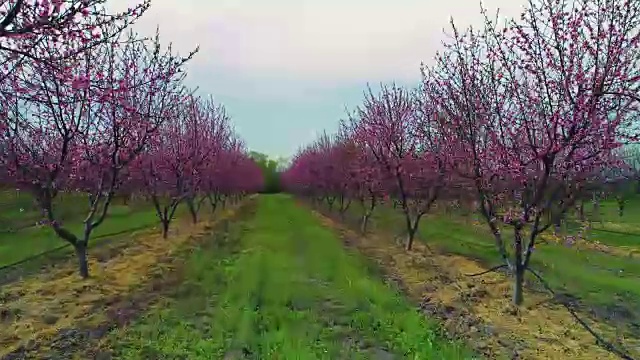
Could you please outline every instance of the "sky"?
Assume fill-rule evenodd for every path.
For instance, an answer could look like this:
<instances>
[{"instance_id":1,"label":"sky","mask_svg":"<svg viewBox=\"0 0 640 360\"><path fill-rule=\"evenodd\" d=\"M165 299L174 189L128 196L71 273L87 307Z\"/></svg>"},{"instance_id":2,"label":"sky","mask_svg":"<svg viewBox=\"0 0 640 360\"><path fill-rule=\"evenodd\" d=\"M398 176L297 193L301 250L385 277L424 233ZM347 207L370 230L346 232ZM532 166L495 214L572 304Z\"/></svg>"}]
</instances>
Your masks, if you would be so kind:
<instances>
[{"instance_id":1,"label":"sky","mask_svg":"<svg viewBox=\"0 0 640 360\"><path fill-rule=\"evenodd\" d=\"M299 147L311 142L324 131L333 132L347 109L353 109L361 103L366 86L392 82L408 86L418 85L420 78L420 62L430 64L450 28L449 21L452 16L459 28L481 25L480 2L473 0L181 0L152 0L152 6L133 28L143 35L153 35L159 25L161 39L183 55L199 45L200 51L188 66L187 86L199 88L200 95L210 94L225 106L238 132L250 149L275 157L290 157ZM499 7L501 15L509 17L518 16L526 0L483 0L484 6L493 14ZM131 0L110 0L107 5L113 10L120 10L135 3Z\"/></svg>"}]
</instances>

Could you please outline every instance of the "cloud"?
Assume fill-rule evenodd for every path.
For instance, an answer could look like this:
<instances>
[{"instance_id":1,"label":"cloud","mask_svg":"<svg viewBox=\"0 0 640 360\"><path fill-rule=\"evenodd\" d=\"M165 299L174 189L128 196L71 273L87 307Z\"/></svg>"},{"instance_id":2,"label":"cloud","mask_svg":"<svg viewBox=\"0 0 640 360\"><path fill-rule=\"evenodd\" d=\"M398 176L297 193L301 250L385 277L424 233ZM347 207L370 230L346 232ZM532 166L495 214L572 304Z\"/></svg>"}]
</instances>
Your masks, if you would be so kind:
<instances>
[{"instance_id":1,"label":"cloud","mask_svg":"<svg viewBox=\"0 0 640 360\"><path fill-rule=\"evenodd\" d=\"M345 105L351 110L360 103L368 82L375 88L378 83L393 81L408 86L416 85L420 80L419 65L422 61L429 63L438 49L442 49L443 29L449 29L449 19L452 14L460 27L482 24L478 0L249 0L153 0L151 8L133 28L145 35L153 35L158 24L163 43L173 42L173 48L183 54L200 45L200 52L188 65L187 85L200 87L200 93L211 93L228 108L238 131L251 148L273 155L291 155L303 144L313 141L324 129L330 132L336 130L338 120L343 117ZM499 7L509 16L517 15L524 0L483 0L490 13ZM136 0L108 0L108 6L116 11L124 9Z\"/></svg>"},{"instance_id":2,"label":"cloud","mask_svg":"<svg viewBox=\"0 0 640 360\"><path fill-rule=\"evenodd\" d=\"M151 9L136 27L149 34L160 23L162 38L172 40L182 52L187 51L199 43L202 51L190 66L229 74L248 81L265 77L274 78L284 82L311 82L320 87L330 87L340 83L368 80L381 81L409 81L417 77L421 61L430 62L444 37L442 30L447 27L451 14L461 26L481 23L478 2L466 0L431 1L419 0L398 0L392 1L370 0L327 0L323 1L299 0L291 1L223 0L213 1L191 0L154 0ZM485 5L493 12L499 6L506 15L516 15L522 2L511 0L484 0ZM114 0L116 8L131 2L123 0Z\"/></svg>"}]
</instances>

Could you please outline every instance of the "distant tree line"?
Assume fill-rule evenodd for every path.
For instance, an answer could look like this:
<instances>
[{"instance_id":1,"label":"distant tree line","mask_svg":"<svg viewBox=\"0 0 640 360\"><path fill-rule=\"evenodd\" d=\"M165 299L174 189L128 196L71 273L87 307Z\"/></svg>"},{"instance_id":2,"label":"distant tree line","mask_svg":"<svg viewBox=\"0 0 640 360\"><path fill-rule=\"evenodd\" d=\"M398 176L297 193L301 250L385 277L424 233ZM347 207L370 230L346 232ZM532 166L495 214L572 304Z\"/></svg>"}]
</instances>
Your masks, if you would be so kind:
<instances>
[{"instance_id":1,"label":"distant tree line","mask_svg":"<svg viewBox=\"0 0 640 360\"><path fill-rule=\"evenodd\" d=\"M282 164L284 160L280 159L272 159L267 155L253 150L250 155L258 165L262 171L264 182L264 187L261 193L269 194L281 192L281 184L280 179L281 171L283 168Z\"/></svg>"}]
</instances>

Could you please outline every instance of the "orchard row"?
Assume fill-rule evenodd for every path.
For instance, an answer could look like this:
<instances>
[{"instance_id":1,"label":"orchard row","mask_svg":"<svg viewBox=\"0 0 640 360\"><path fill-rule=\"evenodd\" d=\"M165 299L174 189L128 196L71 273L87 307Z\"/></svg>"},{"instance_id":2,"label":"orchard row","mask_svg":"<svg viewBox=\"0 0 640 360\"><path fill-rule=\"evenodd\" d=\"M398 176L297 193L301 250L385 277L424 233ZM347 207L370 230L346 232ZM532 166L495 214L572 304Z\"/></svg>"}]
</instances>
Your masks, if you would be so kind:
<instances>
[{"instance_id":1,"label":"orchard row","mask_svg":"<svg viewBox=\"0 0 640 360\"><path fill-rule=\"evenodd\" d=\"M130 30L130 25L150 7L148 1L123 13L111 14L104 9L103 0L13 1L2 0L0 4L4 18L0 25L0 57L2 72L0 89L0 183L32 192L46 220L60 238L74 246L81 276L88 277L86 252L93 231L104 222L113 199L117 194L142 193L152 201L166 237L178 204L187 203L194 222L204 201L214 206L225 197L237 197L261 189L261 171L249 156L243 143L234 131L224 107L212 98L198 96L184 84L185 66L197 52L197 48L183 57L161 44L159 34L149 40ZM87 193L89 204L82 233L72 233L57 217L55 196L65 191Z\"/></svg>"},{"instance_id":2,"label":"orchard row","mask_svg":"<svg viewBox=\"0 0 640 360\"><path fill-rule=\"evenodd\" d=\"M321 201L343 214L353 202L359 202L364 210L361 226L364 232L374 207L390 198L406 217L407 248L411 248L421 218L436 206L465 206L478 211L493 234L504 264L514 276L514 303L520 305L523 300L523 281L540 234L560 223L576 205L595 194L612 193L618 198L622 212L626 193L640 191L640 153L633 144L638 142L640 94L640 2L624 0L579 1L531 0L519 19L511 19L501 26L483 10L484 26L480 29L459 30L452 21L452 35L431 66L422 66L422 84L414 89L383 85L378 93L369 89L362 104L342 122L337 134L324 136L299 152L283 177L283 184L290 191Z\"/></svg>"}]
</instances>

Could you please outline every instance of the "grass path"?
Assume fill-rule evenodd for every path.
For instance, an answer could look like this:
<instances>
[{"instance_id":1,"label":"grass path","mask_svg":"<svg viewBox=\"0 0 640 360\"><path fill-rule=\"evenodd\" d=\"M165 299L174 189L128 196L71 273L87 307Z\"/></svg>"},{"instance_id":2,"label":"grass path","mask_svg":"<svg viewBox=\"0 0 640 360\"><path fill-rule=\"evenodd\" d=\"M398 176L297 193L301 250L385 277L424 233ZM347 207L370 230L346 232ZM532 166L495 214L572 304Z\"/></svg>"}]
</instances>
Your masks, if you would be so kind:
<instances>
[{"instance_id":1,"label":"grass path","mask_svg":"<svg viewBox=\"0 0 640 360\"><path fill-rule=\"evenodd\" d=\"M472 358L466 350L437 336L437 325L428 321L407 302L398 291L385 284L376 276L371 264L358 255L347 252L331 230L324 227L309 211L299 208L289 196L260 196L255 216L250 220L232 225L227 239L200 249L187 262L186 282L178 289L174 297L165 301L131 326L113 333L107 344L119 359L179 358L208 359L459 359Z\"/></svg>"}]
</instances>

